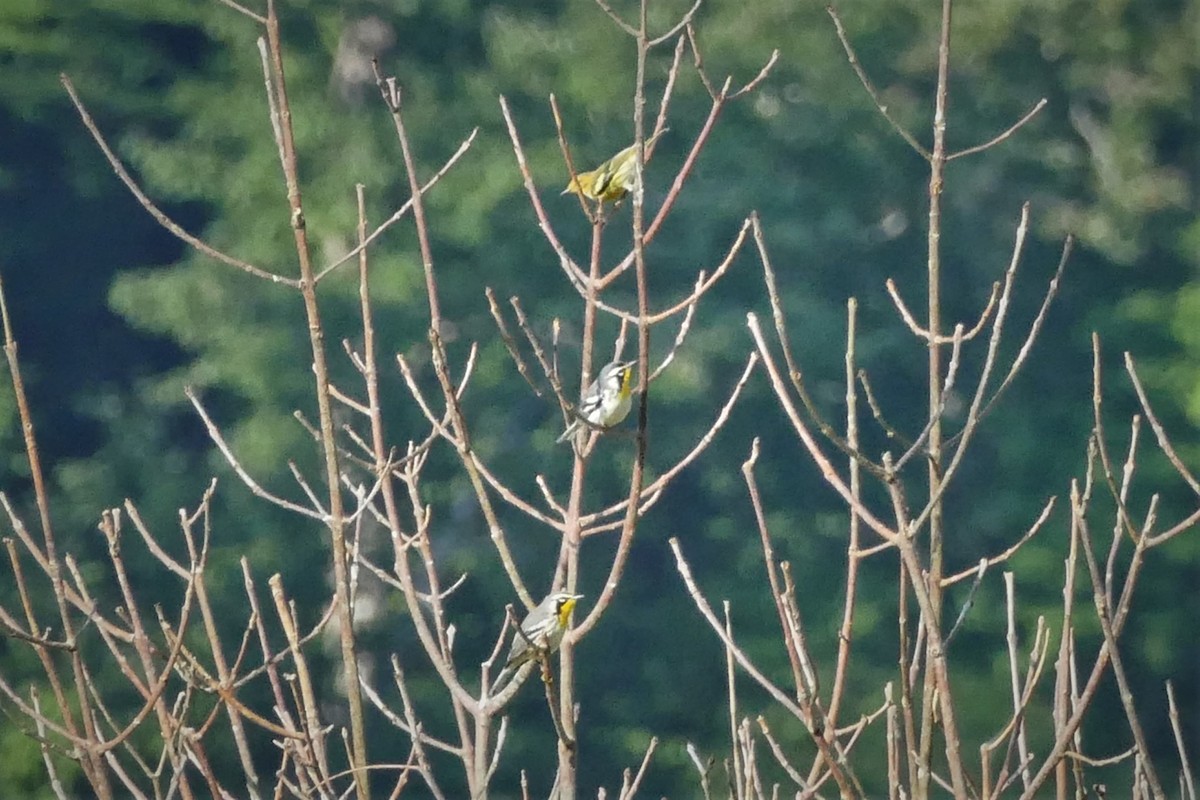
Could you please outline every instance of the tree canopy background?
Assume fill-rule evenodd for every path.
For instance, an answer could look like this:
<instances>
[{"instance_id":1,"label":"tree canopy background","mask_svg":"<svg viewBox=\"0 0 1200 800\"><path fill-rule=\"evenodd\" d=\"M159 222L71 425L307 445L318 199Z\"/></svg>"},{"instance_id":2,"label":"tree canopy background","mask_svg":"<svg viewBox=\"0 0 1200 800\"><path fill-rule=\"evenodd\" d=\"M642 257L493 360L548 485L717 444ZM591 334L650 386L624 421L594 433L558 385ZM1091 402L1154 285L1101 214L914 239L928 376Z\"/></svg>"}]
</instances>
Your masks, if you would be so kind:
<instances>
[{"instance_id":1,"label":"tree canopy background","mask_svg":"<svg viewBox=\"0 0 1200 800\"><path fill-rule=\"evenodd\" d=\"M101 552L97 513L132 496L148 519L164 525L220 475L214 572L237 586L236 559L244 552L262 574L278 571L310 609L327 593L322 537L250 497L215 451L181 390L191 384L205 397L246 467L276 486L288 486L287 459L311 463L310 439L291 412L312 413L307 342L297 299L183 249L146 216L112 174L65 99L57 74L67 72L135 172L187 227L256 263L287 264L290 236L251 26L218 3L110 0L52 4L11 0L0 7L0 257L63 532L76 550ZM948 167L943 253L948 320L971 319L1006 264L1021 202L1032 201L1034 234L1024 268L1037 285L1051 276L1064 233L1081 242L1030 366L983 429L971 468L949 499L947 535L966 566L1012 542L1083 467L1091 410L1090 332L1098 331L1114 376L1124 349L1134 353L1186 460L1200 453L1200 213L1200 58L1197 5L1177 0L963 2L955 8L949 143L960 148L991 138L1044 96L1049 106L1009 142ZM427 200L455 347L479 340L484 358L468 401L484 449L499 472L540 457L552 486L569 456L551 446L561 420L551 405L529 394L500 347L482 290L519 295L542 331L559 315L571 344L581 305L536 230L496 100L508 96L541 187L566 184L546 95L557 95L576 159L591 164L632 141L633 46L592 2L288 2L281 9L310 231L326 256L349 250L354 232L354 183L365 184L373 219L387 215L407 194L394 137L366 61L373 53L400 82L419 164L433 169L478 125L478 142ZM813 392L832 417L839 414L846 297L860 300L860 357L896 423L922 419L924 359L897 319L883 285L888 276L916 296L924 284L925 166L880 118L849 67L820 3L713 1L696 20L710 72L750 78L776 47L781 60L761 92L725 112L652 258L652 282L680 281L717 261L751 208L760 213ZM694 781L683 743L716 749L725 737L723 691L720 651L676 580L665 539L681 536L713 597L727 597L756 657L784 668L764 619L758 544L743 534L752 517L737 469L755 435L765 442L759 480L782 551L793 564L818 653L835 648L841 574L822 565L843 548L844 511L810 464L776 434L785 423L759 377L714 446L644 521L616 607L581 650L582 787L613 780L655 733L665 740L647 789L685 797ZM744 313L767 310L759 267L744 257L705 302L703 321L654 393L650 429L656 447L677 452L707 423L701 410L732 385L750 347ZM1124 638L1143 697L1160 698L1163 676L1177 680L1192 743L1200 730L1200 640L1185 633L1200 611L1200 539L1186 535L1161 554ZM916 131L929 129L939 9L909 0L852 1L840 8L851 38L894 114ZM483 524L449 467L434 490L443 507L438 540L454 567L472 574L452 608L472 617L459 636L490 643L509 598L504 585L480 570ZM378 327L384 348L425 359L419 258L411 228L396 227L375 251ZM978 646L1003 628L1002 583L990 575L961 633L963 684L982 686L1006 669L1003 653ZM707 97L689 74L646 179L648 203L662 196L707 109ZM1022 556L1023 624L1057 602L1065 521L1061 513ZM0 733L0 781L34 793L44 782L35 746L10 726ZM552 735L538 692L525 692L512 712L520 724L508 761L533 765ZM20 499L27 481L8 393L0 398L3 488ZM351 274L322 288L331 343L353 330L357 285ZM412 645L383 604L362 626L364 644L380 662ZM589 230L574 198L554 198L550 212L581 246ZM862 640L892 617L892 598L866 600L855 629ZM529 530L514 541L525 564L541 564L554 553L546 532ZM620 492L620 446L601 454L594 492ZM1006 703L982 694L964 709L963 727L984 726ZM1145 709L1154 746L1172 748L1163 703ZM1096 725L1086 733L1099 752L1121 749L1117 726ZM651 27L676 17L687 5L670 0L651 6ZM894 648L879 648L860 669L894 670ZM1133 412L1128 392L1113 380L1109 407ZM650 63L650 87L662 88L666 52ZM413 409L397 404L393 427L419 423ZM1039 297L1024 295L1015 313L1031 318ZM1182 492L1163 498L1175 510L1195 499ZM860 696L853 713L877 706L879 698Z\"/></svg>"}]
</instances>

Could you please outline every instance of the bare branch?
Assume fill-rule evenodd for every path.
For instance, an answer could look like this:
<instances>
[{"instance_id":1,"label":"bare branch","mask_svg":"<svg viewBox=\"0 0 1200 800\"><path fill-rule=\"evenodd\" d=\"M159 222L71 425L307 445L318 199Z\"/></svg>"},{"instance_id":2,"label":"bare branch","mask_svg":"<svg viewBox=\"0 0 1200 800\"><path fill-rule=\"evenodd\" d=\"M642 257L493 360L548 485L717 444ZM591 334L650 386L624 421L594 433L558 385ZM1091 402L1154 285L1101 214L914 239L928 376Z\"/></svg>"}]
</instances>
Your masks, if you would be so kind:
<instances>
[{"instance_id":1,"label":"bare branch","mask_svg":"<svg viewBox=\"0 0 1200 800\"><path fill-rule=\"evenodd\" d=\"M683 555L677 538L671 537L669 544L675 556L677 568L694 603L740 666L778 703L804 725L815 743L824 753L828 745L822 731L814 730L809 716L756 667L745 654L731 639L696 585L690 569ZM843 773L842 766L832 758L828 758L835 779L846 795L850 792L847 775Z\"/></svg>"},{"instance_id":2,"label":"bare branch","mask_svg":"<svg viewBox=\"0 0 1200 800\"><path fill-rule=\"evenodd\" d=\"M875 516L865 505L852 495L848 486L822 451L806 425L799 415L786 390L776 364L768 349L756 315L750 312L747 316L747 323L768 373L773 388L796 432L826 481L864 522L882 538L890 542L895 542L901 537Z\"/></svg>"},{"instance_id":3,"label":"bare branch","mask_svg":"<svg viewBox=\"0 0 1200 800\"><path fill-rule=\"evenodd\" d=\"M651 373L648 383L653 383L666 369L673 361L678 351L683 344L690 330L692 321L698 304L700 286L704 284L705 274L702 270L698 275L693 294L696 298L696 302L691 303L688 308L677 332L676 337L667 353L656 368Z\"/></svg>"},{"instance_id":4,"label":"bare branch","mask_svg":"<svg viewBox=\"0 0 1200 800\"><path fill-rule=\"evenodd\" d=\"M674 465L665 471L651 483L643 487L639 495L640 501L646 504L650 498L660 493L679 473L696 459L710 444L728 419L737 400L758 361L757 353L751 353L743 372L716 418L690 451ZM580 517L580 525L587 526L610 515L620 513L628 507L629 500L625 499L601 511ZM588 535L599 531L588 531L583 535Z\"/></svg>"},{"instance_id":5,"label":"bare branch","mask_svg":"<svg viewBox=\"0 0 1200 800\"><path fill-rule=\"evenodd\" d=\"M60 79L80 117L117 176L149 214L163 227L179 239L201 253L254 276L278 284L298 288L300 282L264 270L216 249L188 232L170 218L147 196L114 153L80 99L71 81L65 74L61 74Z\"/></svg>"},{"instance_id":6,"label":"bare branch","mask_svg":"<svg viewBox=\"0 0 1200 800\"><path fill-rule=\"evenodd\" d=\"M561 384L556 367L547 357L543 346L533 329L520 303L520 298L514 295L509 300L518 320L518 324L530 345L561 407L567 408L573 405L567 399Z\"/></svg>"},{"instance_id":7,"label":"bare branch","mask_svg":"<svg viewBox=\"0 0 1200 800\"><path fill-rule=\"evenodd\" d=\"M732 265L743 244L752 220L748 218L743 223L737 236L723 259L705 279L706 271L702 271L692 292L681 299L658 311L648 312L645 324L649 326L656 325L691 307L720 280ZM643 324L638 314L624 310L599 300L594 300L595 306L626 323L640 327ZM598 291L606 287L622 268L618 266L599 282ZM585 297L585 290L577 284L577 291Z\"/></svg>"},{"instance_id":8,"label":"bare branch","mask_svg":"<svg viewBox=\"0 0 1200 800\"><path fill-rule=\"evenodd\" d=\"M1048 103L1047 98L1043 98L1016 122L1003 132L984 143L947 155L946 160L951 161L955 159L985 151L1009 138L1041 111Z\"/></svg>"},{"instance_id":9,"label":"bare branch","mask_svg":"<svg viewBox=\"0 0 1200 800\"><path fill-rule=\"evenodd\" d=\"M424 273L426 297L429 306L430 326L434 331L438 331L441 323L439 297L422 194L423 190L418 176L401 109L401 92L394 78L385 78L380 71L377 59L372 59L372 67L380 93L392 117L408 179L413 214Z\"/></svg>"},{"instance_id":10,"label":"bare branch","mask_svg":"<svg viewBox=\"0 0 1200 800\"><path fill-rule=\"evenodd\" d=\"M371 702L393 725L411 736L420 736L421 743L458 757L462 756L462 749L453 745L431 736L420 729L419 724L416 731L409 727L408 723L387 706L373 687L362 677L361 684L365 694Z\"/></svg>"},{"instance_id":11,"label":"bare branch","mask_svg":"<svg viewBox=\"0 0 1200 800\"><path fill-rule=\"evenodd\" d=\"M1050 497L1039 516L1031 526L1019 540L998 555L983 559L980 563L988 568L1005 562L1040 531L1052 511L1057 499L1056 497ZM941 584L943 588L951 586L977 573L981 567L976 566L942 579Z\"/></svg>"},{"instance_id":12,"label":"bare branch","mask_svg":"<svg viewBox=\"0 0 1200 800\"><path fill-rule=\"evenodd\" d=\"M623 31L628 35L635 38L639 35L638 29L621 18L611 7L605 0L594 0L597 4L612 21Z\"/></svg>"},{"instance_id":13,"label":"bare branch","mask_svg":"<svg viewBox=\"0 0 1200 800\"><path fill-rule=\"evenodd\" d=\"M686 36L682 35L687 27L691 25L697 11L705 0L695 0L692 6L674 26L664 33L648 42L648 47L652 48L678 36L675 59L670 74L668 88L664 94L664 101L661 109L665 112L666 100L670 95L670 81L678 70L679 58L682 52L682 46L686 40Z\"/></svg>"},{"instance_id":14,"label":"bare branch","mask_svg":"<svg viewBox=\"0 0 1200 800\"><path fill-rule=\"evenodd\" d=\"M373 243L387 230L406 215L413 206L413 198L410 197L393 215L376 227L372 232L361 239L357 246L318 272L314 279L318 282L338 267L354 258ZM478 134L480 128L475 128L461 144L456 151L431 178L422 185L419 192L421 196L428 192L462 157L469 150Z\"/></svg>"},{"instance_id":15,"label":"bare branch","mask_svg":"<svg viewBox=\"0 0 1200 800\"><path fill-rule=\"evenodd\" d=\"M808 791L809 787L806 781L792 765L787 758L781 746L771 732L764 717L758 716L756 721L776 760L789 776L802 791Z\"/></svg>"},{"instance_id":16,"label":"bare branch","mask_svg":"<svg viewBox=\"0 0 1200 800\"><path fill-rule=\"evenodd\" d=\"M639 789L658 744L658 737L653 736L650 740L638 770L630 781L627 769L625 779L618 800L632 800Z\"/></svg>"},{"instance_id":17,"label":"bare branch","mask_svg":"<svg viewBox=\"0 0 1200 800\"><path fill-rule=\"evenodd\" d=\"M571 282L576 285L587 281L586 276L571 257L555 233L543 206L530 169L513 119L506 98L502 95L499 99L502 112L518 163L518 167L524 180L524 184L544 238L558 256L560 265Z\"/></svg>"},{"instance_id":18,"label":"bare branch","mask_svg":"<svg viewBox=\"0 0 1200 800\"><path fill-rule=\"evenodd\" d=\"M218 2L250 18L260 24L265 25L267 21L266 18L241 5L233 0L217 0Z\"/></svg>"},{"instance_id":19,"label":"bare branch","mask_svg":"<svg viewBox=\"0 0 1200 800\"><path fill-rule=\"evenodd\" d=\"M1166 687L1170 722L1180 760L1181 774L1181 779L1186 788L1186 800L1196 800L1196 794L1193 776L1186 748L1173 686L1171 682L1167 680Z\"/></svg>"},{"instance_id":20,"label":"bare branch","mask_svg":"<svg viewBox=\"0 0 1200 800\"><path fill-rule=\"evenodd\" d=\"M509 330L491 287L485 287L485 292L491 313L504 344L519 372L536 396L542 397L542 390L537 386L527 365L521 354L516 342Z\"/></svg>"},{"instance_id":21,"label":"bare branch","mask_svg":"<svg viewBox=\"0 0 1200 800\"><path fill-rule=\"evenodd\" d=\"M916 336L928 342L931 337L929 331L919 325L915 319L900 295L893 279L889 277L885 283L888 293L904 322ZM974 338L983 330L1000 295L1000 283L994 281L989 299L975 326L962 334L961 340L965 342ZM955 340L954 336L941 335L935 338L938 344L952 344Z\"/></svg>"},{"instance_id":22,"label":"bare branch","mask_svg":"<svg viewBox=\"0 0 1200 800\"><path fill-rule=\"evenodd\" d=\"M1014 583L1014 574L1007 570L1004 574L1007 629L1006 641L1008 648L1011 696L1014 709L1013 719L1014 725L1013 729L1020 759L1022 783L1025 788L1029 786L1030 774L1027 766L1030 760L1026 730L1023 717L1024 704L1019 684L1016 626L1016 607Z\"/></svg>"},{"instance_id":23,"label":"bare branch","mask_svg":"<svg viewBox=\"0 0 1200 800\"><path fill-rule=\"evenodd\" d=\"M774 49L764 65L754 77L740 88L734 91L729 95L729 99L735 99L749 93L755 91L768 76L770 72L778 61L780 54L780 50Z\"/></svg>"},{"instance_id":24,"label":"bare branch","mask_svg":"<svg viewBox=\"0 0 1200 800\"><path fill-rule=\"evenodd\" d=\"M792 678L798 694L803 690L805 680L799 658L799 649L793 641L793 629L788 623L787 613L784 604L784 590L779 581L777 574L777 567L770 535L754 471L759 455L759 440L757 436L753 441L750 454L742 466L741 470L750 498L760 539L768 581L783 637L783 641L792 671Z\"/></svg>"},{"instance_id":25,"label":"bare branch","mask_svg":"<svg viewBox=\"0 0 1200 800\"><path fill-rule=\"evenodd\" d=\"M1159 447L1180 476L1196 494L1200 496L1200 484L1178 455L1171 443L1165 429L1154 412L1144 388L1137 374L1135 364L1131 354L1127 351L1124 355L1125 366L1139 400L1154 433Z\"/></svg>"},{"instance_id":26,"label":"bare branch","mask_svg":"<svg viewBox=\"0 0 1200 800\"><path fill-rule=\"evenodd\" d=\"M833 21L838 36L850 64L880 113L912 149L928 161L932 157L930 152L893 116L861 64L849 40L840 17L834 7L830 5L825 8Z\"/></svg>"},{"instance_id":27,"label":"bare branch","mask_svg":"<svg viewBox=\"0 0 1200 800\"><path fill-rule=\"evenodd\" d=\"M1073 492L1072 500L1073 512L1078 518L1080 539L1093 588L1093 599L1111 664L1128 725L1141 755L1150 753L1136 709L1117 643L1115 619L1108 604L1103 579L1099 569L1086 518L1086 512ZM1147 758L1142 761L1142 772L1148 781L1155 800L1165 800L1165 795L1152 763ZM1127 590L1132 585L1134 578L1132 573L1126 583Z\"/></svg>"},{"instance_id":28,"label":"bare branch","mask_svg":"<svg viewBox=\"0 0 1200 800\"><path fill-rule=\"evenodd\" d=\"M562 522L551 517L517 495L493 473L487 467L482 460L474 450L470 450L465 456L470 459L473 466L492 488L508 503L532 518L556 530L561 530L563 526ZM547 502L553 509L556 504L547 494ZM549 490L543 488L544 494Z\"/></svg>"},{"instance_id":29,"label":"bare branch","mask_svg":"<svg viewBox=\"0 0 1200 800\"><path fill-rule=\"evenodd\" d=\"M203 421L211 439L217 446L237 475L252 493L284 509L321 522L326 521L326 514L282 498L264 489L242 466L201 403L191 387L185 387L184 392L195 408Z\"/></svg>"},{"instance_id":30,"label":"bare branch","mask_svg":"<svg viewBox=\"0 0 1200 800\"><path fill-rule=\"evenodd\" d=\"M1054 275L1049 283L1040 308L1028 331L1025 341L1004 378L983 407L976 416L981 420L986 417L1010 385L1026 361L1039 334L1053 300L1056 296L1067 264L1073 251L1074 236L1066 236L1058 265ZM962 437L963 431L950 437L946 441L947 447Z\"/></svg>"},{"instance_id":31,"label":"bare branch","mask_svg":"<svg viewBox=\"0 0 1200 800\"><path fill-rule=\"evenodd\" d=\"M755 242L763 272L777 337L787 368L789 378L811 419L826 438L855 461L881 480L886 480L887 476L881 468L840 436L834 428L824 419L808 391L798 363L793 356L781 297L777 286L775 270L772 265L760 219L756 213L751 218Z\"/></svg>"}]
</instances>

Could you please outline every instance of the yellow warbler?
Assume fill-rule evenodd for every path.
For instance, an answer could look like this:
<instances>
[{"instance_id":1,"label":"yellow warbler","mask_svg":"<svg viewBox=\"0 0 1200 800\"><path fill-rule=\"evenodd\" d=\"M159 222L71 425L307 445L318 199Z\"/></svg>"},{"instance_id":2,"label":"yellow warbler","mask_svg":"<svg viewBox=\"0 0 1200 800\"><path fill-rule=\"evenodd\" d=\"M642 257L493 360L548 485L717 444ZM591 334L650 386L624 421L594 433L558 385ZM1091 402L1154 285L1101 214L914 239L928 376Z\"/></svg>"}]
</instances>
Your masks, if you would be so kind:
<instances>
[{"instance_id":1,"label":"yellow warbler","mask_svg":"<svg viewBox=\"0 0 1200 800\"><path fill-rule=\"evenodd\" d=\"M637 176L637 146L634 144L622 150L593 170L578 174L570 180L563 194L572 193L603 202L619 202L635 187ZM645 142L645 147L648 151L660 135L666 132L665 128Z\"/></svg>"}]
</instances>

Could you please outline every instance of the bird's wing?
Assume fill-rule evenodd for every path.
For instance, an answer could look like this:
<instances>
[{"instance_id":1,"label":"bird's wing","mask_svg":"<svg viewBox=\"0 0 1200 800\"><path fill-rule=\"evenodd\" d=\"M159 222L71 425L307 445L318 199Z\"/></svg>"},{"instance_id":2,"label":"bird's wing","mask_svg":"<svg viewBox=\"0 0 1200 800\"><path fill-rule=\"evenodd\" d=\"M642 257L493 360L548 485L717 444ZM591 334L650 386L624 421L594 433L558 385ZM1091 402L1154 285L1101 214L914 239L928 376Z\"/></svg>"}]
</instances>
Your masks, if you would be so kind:
<instances>
[{"instance_id":1,"label":"bird's wing","mask_svg":"<svg viewBox=\"0 0 1200 800\"><path fill-rule=\"evenodd\" d=\"M590 419L590 415L600 408L603 400L603 391L598 381L590 386L588 391L580 403L578 411L580 416Z\"/></svg>"}]
</instances>

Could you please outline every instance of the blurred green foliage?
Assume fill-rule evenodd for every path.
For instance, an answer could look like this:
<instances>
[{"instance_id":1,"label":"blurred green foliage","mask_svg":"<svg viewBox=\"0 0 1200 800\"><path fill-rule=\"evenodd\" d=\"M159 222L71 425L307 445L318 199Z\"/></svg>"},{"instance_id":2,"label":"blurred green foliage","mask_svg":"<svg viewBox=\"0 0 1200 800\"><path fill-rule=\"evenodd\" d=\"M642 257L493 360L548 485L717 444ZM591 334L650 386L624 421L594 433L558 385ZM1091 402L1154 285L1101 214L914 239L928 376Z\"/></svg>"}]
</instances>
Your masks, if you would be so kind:
<instances>
[{"instance_id":1,"label":"blurred green foliage","mask_svg":"<svg viewBox=\"0 0 1200 800\"><path fill-rule=\"evenodd\" d=\"M285 200L265 105L254 25L217 2L114 0L54 4L8 0L0 19L0 257L63 537L74 551L101 555L97 513L132 497L150 525L171 540L178 507L194 506L213 474L219 477L211 588L235 638L246 606L236 559L245 552L260 579L277 571L310 618L327 596L323 531L251 498L209 441L181 389L195 386L248 470L274 491L296 495L287 460L315 480L320 468L294 409L315 420L308 341L299 297L180 248L131 201L79 124L57 81L64 71L153 197L214 245L269 270L295 274ZM948 142L954 150L987 141L1044 96L1049 106L1009 141L948 168L943 246L945 319L972 321L1007 263L1021 202L1032 201L1034 227L1002 356L1014 357L1069 231L1081 242L1029 366L985 425L947 503L948 569L959 570L1012 543L1082 469L1091 415L1090 331L1101 334L1113 452L1123 450L1132 403L1120 352L1131 351L1182 454L1194 464L1200 403L1198 154L1196 4L1172 0L1012 0L963 3L956 6ZM578 164L592 163L631 141L634 45L590 2L293 2L280 8L308 224L318 262L331 261L354 243L354 184L364 183L372 220L384 219L408 194L397 143L367 67L370 53L398 78L419 167L426 177L478 126L478 141L427 199L452 355L480 342L480 364L465 403L478 445L495 471L534 498L532 463L561 494L569 455L551 444L561 421L550 404L531 395L498 342L482 291L519 296L541 333L562 318L567 365L577 348L582 307L534 225L496 98L508 97L535 175L564 241L582 254L589 234L574 198L556 197L565 179L546 96L556 94ZM761 214L799 359L828 418L842 417L845 299L859 298L859 358L895 425L920 431L926 356L894 314L883 281L894 276L911 307L923 306L927 172L861 91L820 4L713 2L696 19L708 73L748 81L777 47L781 60L760 90L725 110L669 222L648 253L656 306L686 293L697 271L718 264L749 211ZM711 598L731 598L738 635L771 675L785 675L739 465L756 435L764 441L758 473L779 556L792 562L815 654L831 665L840 617L846 514L790 435L765 382L757 376L714 446L644 519L615 605L580 649L581 786L614 785L654 733L663 741L646 790L688 797L696 786L684 742L721 754L727 737L720 650L678 582L666 539L678 535ZM743 321L749 309L769 319L759 266L748 250L702 306L689 339L651 397L651 471L665 469L701 433L732 386L751 346ZM1179 635L1200 612L1198 539L1188 534L1155 555L1123 641L1156 753L1173 759L1161 680L1175 678L1184 709L1199 709L1196 638ZM452 602L464 663L483 657L511 595L452 453L436 452L425 481L443 573L471 576ZM936 61L937 3L847 1L841 10L849 35L893 114L928 142ZM382 365L402 352L431 389L420 260L411 223L396 225L373 252L373 283ZM966 736L980 739L1006 714L1002 580L989 574L953 652ZM847 719L876 707L895 664L894 596L863 594ZM386 591L361 637L383 681L389 652L402 654L431 729L447 722L397 596ZM1063 505L1015 564L1024 641L1040 612L1055 618L1066 538ZM709 108L686 56L666 135L647 171L647 202L658 205ZM553 735L538 691L522 692L498 786L514 788L518 766L534 769L534 789L545 791ZM350 265L320 286L327 343L339 385L357 385L340 341L358 344L357 280ZM535 593L548 586L555 536L504 509L513 548ZM1176 519L1195 503L1145 440L1136 509L1159 490L1164 518ZM10 731L0 741L0 780L29 792L46 790L35 747ZM3 487L24 507L30 506L12 399L0 393ZM589 508L622 495L630 446L606 440L590 473ZM382 378L394 442L422 436L426 425L391 368ZM1097 756L1127 747L1118 705L1107 694L1085 740ZM604 537L586 543L583 590L595 598L616 542ZM404 741L375 718L373 759L404 758ZM663 90L671 52L654 52L647 71L652 101ZM650 28L663 31L688 4L669 0L651 5ZM893 564L882 559L863 568L867 585L890 586ZM36 666L1 644L1 668L28 676ZM621 253L627 208L610 229L606 253ZM970 386L983 356L968 352L959 386ZM747 683L741 705L748 713L767 704ZM633 284L624 280L608 299L630 307ZM804 751L796 727L779 718L775 728ZM947 411L952 428L971 399L962 394ZM133 568L150 574L151 560L126 547ZM655 332L654 352L664 353L675 330ZM889 446L864 420L870 450ZM1184 717L1195 742L1197 713Z\"/></svg>"}]
</instances>

